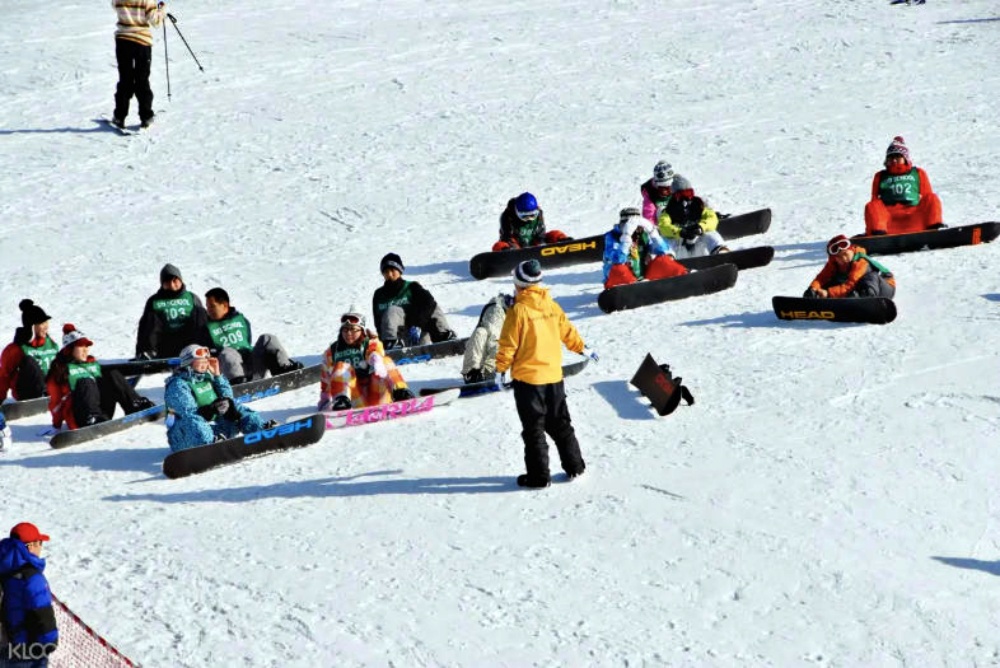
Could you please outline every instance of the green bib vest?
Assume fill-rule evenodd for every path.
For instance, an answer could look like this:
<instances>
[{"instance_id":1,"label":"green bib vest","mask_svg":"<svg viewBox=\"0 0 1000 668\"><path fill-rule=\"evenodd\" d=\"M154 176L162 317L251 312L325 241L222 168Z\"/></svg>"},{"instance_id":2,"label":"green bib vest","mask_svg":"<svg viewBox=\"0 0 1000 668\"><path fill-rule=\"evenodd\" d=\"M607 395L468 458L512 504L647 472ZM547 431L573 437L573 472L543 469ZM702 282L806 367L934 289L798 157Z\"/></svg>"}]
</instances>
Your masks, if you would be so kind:
<instances>
[{"instance_id":1,"label":"green bib vest","mask_svg":"<svg viewBox=\"0 0 1000 668\"><path fill-rule=\"evenodd\" d=\"M920 191L919 174L915 167L905 174L894 175L884 172L880 181L878 191L879 197L886 205L899 204L904 204L908 206L916 206L920 199Z\"/></svg>"},{"instance_id":2,"label":"green bib vest","mask_svg":"<svg viewBox=\"0 0 1000 668\"><path fill-rule=\"evenodd\" d=\"M248 322L241 314L237 314L235 317L222 321L208 322L208 330L211 338L216 348L229 347L238 350L251 350L250 335L250 327Z\"/></svg>"},{"instance_id":3,"label":"green bib vest","mask_svg":"<svg viewBox=\"0 0 1000 668\"><path fill-rule=\"evenodd\" d=\"M356 369L360 368L363 363L366 369L367 363L365 352L369 346L370 340L366 337L361 340L362 345L359 347L342 347L339 345L340 341L334 342L330 348L335 366L337 363L346 362Z\"/></svg>"},{"instance_id":4,"label":"green bib vest","mask_svg":"<svg viewBox=\"0 0 1000 668\"><path fill-rule=\"evenodd\" d=\"M161 316L166 324L167 331L178 331L185 326L192 314L195 306L194 295L189 291L185 291L179 297L171 299L157 299L152 302L152 309Z\"/></svg>"},{"instance_id":5,"label":"green bib vest","mask_svg":"<svg viewBox=\"0 0 1000 668\"><path fill-rule=\"evenodd\" d=\"M71 391L75 390L78 383L82 380L88 378L97 379L102 376L101 365L96 361L91 362L72 362L67 365L68 384L69 384Z\"/></svg>"},{"instance_id":6,"label":"green bib vest","mask_svg":"<svg viewBox=\"0 0 1000 668\"><path fill-rule=\"evenodd\" d=\"M47 374L51 364L59 350L58 346L50 337L46 336L45 343L40 347L33 347L27 344L23 344L21 348L24 354L34 359L38 364L43 374Z\"/></svg>"},{"instance_id":7,"label":"green bib vest","mask_svg":"<svg viewBox=\"0 0 1000 668\"><path fill-rule=\"evenodd\" d=\"M212 404L219 398L211 381L210 376L201 374L186 382L193 395L196 403L199 408Z\"/></svg>"},{"instance_id":8,"label":"green bib vest","mask_svg":"<svg viewBox=\"0 0 1000 668\"><path fill-rule=\"evenodd\" d=\"M394 297L387 301L374 305L378 315L383 314L389 307L394 306L407 307L410 303L411 296L410 291L410 281L404 281L404 286L400 292Z\"/></svg>"}]
</instances>

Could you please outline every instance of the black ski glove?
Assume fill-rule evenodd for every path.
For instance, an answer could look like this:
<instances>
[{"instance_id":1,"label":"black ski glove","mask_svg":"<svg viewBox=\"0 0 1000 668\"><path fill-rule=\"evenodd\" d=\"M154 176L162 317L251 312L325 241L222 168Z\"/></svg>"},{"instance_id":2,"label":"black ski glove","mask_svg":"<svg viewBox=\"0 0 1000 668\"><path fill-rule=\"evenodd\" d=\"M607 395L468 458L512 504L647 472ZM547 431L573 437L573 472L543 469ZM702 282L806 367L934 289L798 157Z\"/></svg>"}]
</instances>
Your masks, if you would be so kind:
<instances>
[{"instance_id":1,"label":"black ski glove","mask_svg":"<svg viewBox=\"0 0 1000 668\"><path fill-rule=\"evenodd\" d=\"M690 243L694 242L697 238L703 234L703 228L698 224L691 225L688 225L681 229L680 234L681 238L686 242Z\"/></svg>"},{"instance_id":2,"label":"black ski glove","mask_svg":"<svg viewBox=\"0 0 1000 668\"><path fill-rule=\"evenodd\" d=\"M474 383L481 382L485 379L483 373L481 369L476 368L469 371L464 377L465 383Z\"/></svg>"},{"instance_id":3,"label":"black ski glove","mask_svg":"<svg viewBox=\"0 0 1000 668\"><path fill-rule=\"evenodd\" d=\"M397 388L392 391L392 398L394 402L404 401L415 398L415 394L411 390L407 388Z\"/></svg>"}]
</instances>

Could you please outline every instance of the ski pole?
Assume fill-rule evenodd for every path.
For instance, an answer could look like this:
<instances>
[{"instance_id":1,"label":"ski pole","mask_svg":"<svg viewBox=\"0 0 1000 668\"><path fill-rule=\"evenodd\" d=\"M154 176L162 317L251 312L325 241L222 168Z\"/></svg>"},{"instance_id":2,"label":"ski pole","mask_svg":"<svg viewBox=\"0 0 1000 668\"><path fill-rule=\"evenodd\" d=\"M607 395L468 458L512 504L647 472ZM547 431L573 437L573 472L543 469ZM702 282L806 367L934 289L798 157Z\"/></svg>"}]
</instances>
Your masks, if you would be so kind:
<instances>
[{"instance_id":1,"label":"ski pole","mask_svg":"<svg viewBox=\"0 0 1000 668\"><path fill-rule=\"evenodd\" d=\"M175 29L178 33L189 52L192 57L201 71L204 72L204 70L190 46L180 30L177 26L177 21L175 17L171 14L167 12L167 16L172 23Z\"/></svg>"},{"instance_id":2,"label":"ski pole","mask_svg":"<svg viewBox=\"0 0 1000 668\"><path fill-rule=\"evenodd\" d=\"M168 93L168 102L171 98L171 89L169 71L169 62L167 40L167 28L165 22L163 25L163 33L164 55L166 73L166 77Z\"/></svg>"}]
</instances>

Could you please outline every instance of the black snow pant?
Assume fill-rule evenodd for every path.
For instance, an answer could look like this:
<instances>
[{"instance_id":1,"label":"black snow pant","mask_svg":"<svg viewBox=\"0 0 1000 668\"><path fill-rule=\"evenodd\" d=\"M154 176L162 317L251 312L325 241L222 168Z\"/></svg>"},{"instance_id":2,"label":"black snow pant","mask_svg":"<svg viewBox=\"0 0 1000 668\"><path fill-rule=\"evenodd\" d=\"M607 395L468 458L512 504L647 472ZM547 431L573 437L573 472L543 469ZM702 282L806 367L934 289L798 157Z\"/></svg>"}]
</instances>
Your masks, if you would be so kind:
<instances>
[{"instance_id":1,"label":"black snow pant","mask_svg":"<svg viewBox=\"0 0 1000 668\"><path fill-rule=\"evenodd\" d=\"M522 426L522 437L524 444L524 457L528 478L534 482L544 483L550 480L548 448L546 433L554 440L560 458L562 469L569 475L576 475L584 471L585 465L575 433L566 401L563 381L551 384L535 385L515 380L512 384L516 406Z\"/></svg>"},{"instance_id":2,"label":"black snow pant","mask_svg":"<svg viewBox=\"0 0 1000 668\"><path fill-rule=\"evenodd\" d=\"M43 397L47 395L46 388L45 375L36 359L25 354L18 368L14 389L17 400L21 401Z\"/></svg>"},{"instance_id":3,"label":"black snow pant","mask_svg":"<svg viewBox=\"0 0 1000 668\"><path fill-rule=\"evenodd\" d=\"M96 417L101 421L113 418L116 404L121 406L126 415L142 409L142 399L128 383L121 373L116 370L103 370L102 376L97 379L87 378L80 380L72 392L72 401L74 417L78 425L83 426L90 417Z\"/></svg>"},{"instance_id":4,"label":"black snow pant","mask_svg":"<svg viewBox=\"0 0 1000 668\"><path fill-rule=\"evenodd\" d=\"M153 96L149 82L152 52L152 47L143 45L133 41L124 39L116 39L116 53L119 77L115 98L114 116L124 121L128 114L131 97L135 96L138 102L140 122L155 116L152 108Z\"/></svg>"}]
</instances>

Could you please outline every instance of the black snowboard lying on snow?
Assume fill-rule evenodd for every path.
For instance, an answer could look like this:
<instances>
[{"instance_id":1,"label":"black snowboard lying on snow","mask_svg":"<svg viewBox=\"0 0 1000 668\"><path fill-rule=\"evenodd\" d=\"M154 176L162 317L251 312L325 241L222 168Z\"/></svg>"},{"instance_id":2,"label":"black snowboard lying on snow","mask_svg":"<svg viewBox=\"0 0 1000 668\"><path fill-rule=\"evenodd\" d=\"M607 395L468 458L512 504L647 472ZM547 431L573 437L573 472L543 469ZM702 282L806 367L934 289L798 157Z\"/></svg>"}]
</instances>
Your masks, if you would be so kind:
<instances>
[{"instance_id":1,"label":"black snowboard lying on snow","mask_svg":"<svg viewBox=\"0 0 1000 668\"><path fill-rule=\"evenodd\" d=\"M725 264L733 264L740 270L744 270L768 265L774 257L775 251L772 246L761 246L732 251L727 253L722 253L678 260L678 262L690 270L701 270Z\"/></svg>"},{"instance_id":2,"label":"black snowboard lying on snow","mask_svg":"<svg viewBox=\"0 0 1000 668\"><path fill-rule=\"evenodd\" d=\"M864 248L869 255L903 253L931 249L944 249L990 242L1000 236L1000 222L984 222L978 224L903 234L868 236L859 235L852 238L854 243Z\"/></svg>"},{"instance_id":3,"label":"black snowboard lying on snow","mask_svg":"<svg viewBox=\"0 0 1000 668\"><path fill-rule=\"evenodd\" d=\"M892 322L897 314L895 303L890 299L879 297L843 298L833 299L807 298L780 296L773 296L772 306L777 318L784 320L822 320L834 322L884 324Z\"/></svg>"},{"instance_id":4,"label":"black snowboard lying on snow","mask_svg":"<svg viewBox=\"0 0 1000 668\"><path fill-rule=\"evenodd\" d=\"M510 273L520 262L532 259L538 259L544 268L570 266L583 263L602 261L604 251L604 234L521 249L481 253L474 256L470 261L470 274L477 279L500 276ZM763 209L732 216L720 220L717 230L725 239L729 240L766 232L771 222L771 209Z\"/></svg>"},{"instance_id":5,"label":"black snowboard lying on snow","mask_svg":"<svg viewBox=\"0 0 1000 668\"><path fill-rule=\"evenodd\" d=\"M731 263L717 266L675 277L623 285L603 290L598 296L598 307L606 313L634 308L718 292L729 288L736 284L738 273L737 267Z\"/></svg>"},{"instance_id":6,"label":"black snowboard lying on snow","mask_svg":"<svg viewBox=\"0 0 1000 668\"><path fill-rule=\"evenodd\" d=\"M321 412L313 415L268 429L200 447L191 448L170 453L163 461L163 471L166 477L174 479L202 472L218 466L275 451L310 445L319 441L325 432L326 426L326 418Z\"/></svg>"}]
</instances>

